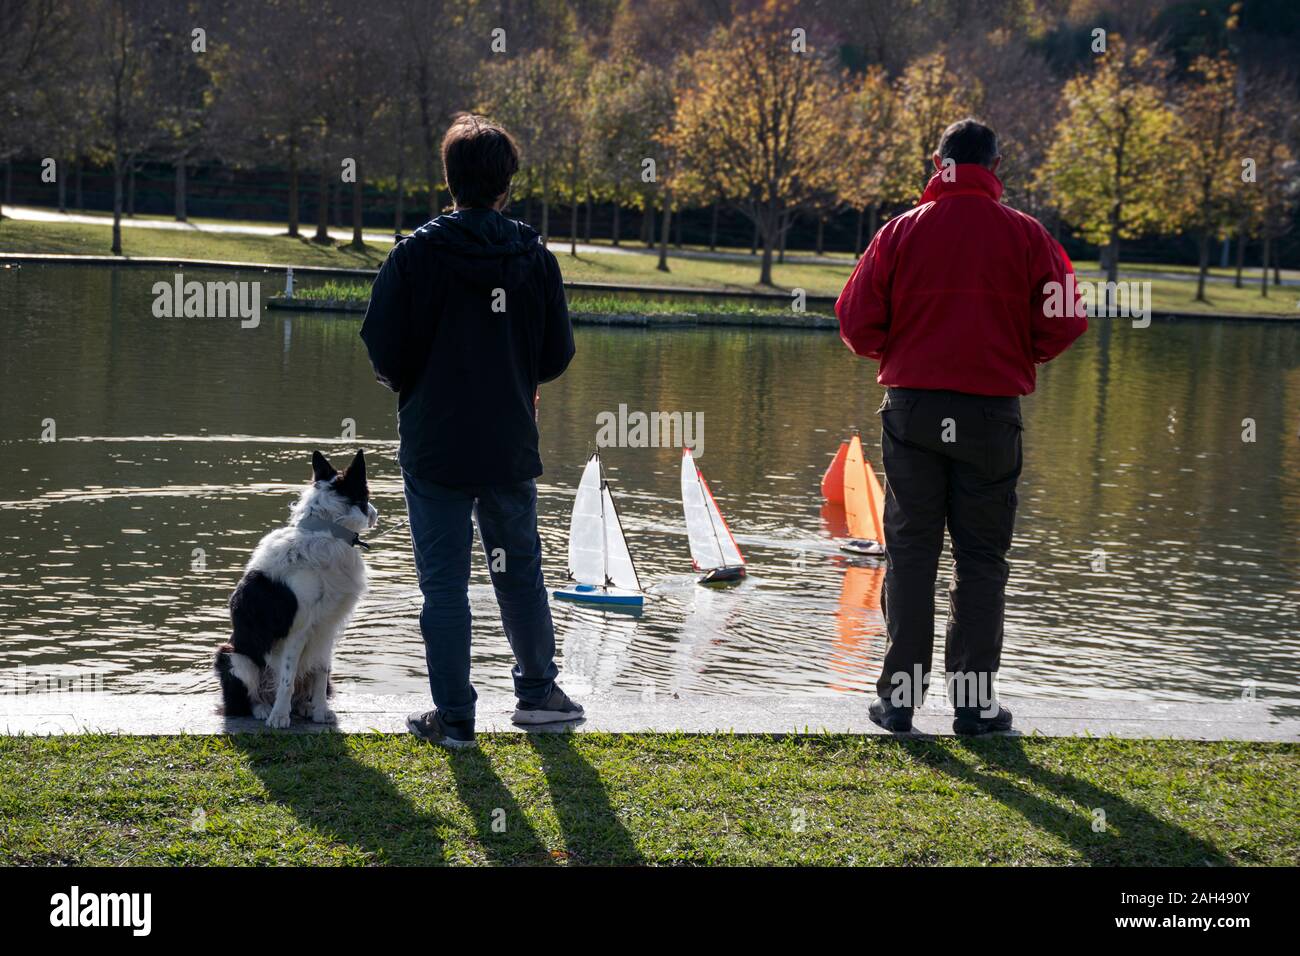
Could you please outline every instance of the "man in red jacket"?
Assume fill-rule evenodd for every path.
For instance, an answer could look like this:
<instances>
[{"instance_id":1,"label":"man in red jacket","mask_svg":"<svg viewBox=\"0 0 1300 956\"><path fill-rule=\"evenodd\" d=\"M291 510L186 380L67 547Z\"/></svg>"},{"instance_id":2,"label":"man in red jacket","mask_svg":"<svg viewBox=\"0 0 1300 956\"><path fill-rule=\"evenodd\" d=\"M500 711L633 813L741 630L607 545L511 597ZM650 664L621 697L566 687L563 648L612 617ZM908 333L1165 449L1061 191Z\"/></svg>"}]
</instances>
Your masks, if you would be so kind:
<instances>
[{"instance_id":1,"label":"man in red jacket","mask_svg":"<svg viewBox=\"0 0 1300 956\"><path fill-rule=\"evenodd\" d=\"M1065 251L1035 219L999 203L1003 187L995 172L1001 160L995 131L969 118L946 128L933 159L936 170L916 208L889 221L873 239L835 305L843 339L855 353L880 362L878 382L888 390L880 408L886 488L884 525L887 567L883 600L889 645L869 717L888 730L907 731L929 683L934 639L934 589L946 523L954 552L944 667L955 711L954 732L970 735L1010 729L1011 713L997 702L994 685L1003 639L1004 594L1022 461L1020 396L1034 391L1036 366L1063 352L1087 327Z\"/></svg>"}]
</instances>

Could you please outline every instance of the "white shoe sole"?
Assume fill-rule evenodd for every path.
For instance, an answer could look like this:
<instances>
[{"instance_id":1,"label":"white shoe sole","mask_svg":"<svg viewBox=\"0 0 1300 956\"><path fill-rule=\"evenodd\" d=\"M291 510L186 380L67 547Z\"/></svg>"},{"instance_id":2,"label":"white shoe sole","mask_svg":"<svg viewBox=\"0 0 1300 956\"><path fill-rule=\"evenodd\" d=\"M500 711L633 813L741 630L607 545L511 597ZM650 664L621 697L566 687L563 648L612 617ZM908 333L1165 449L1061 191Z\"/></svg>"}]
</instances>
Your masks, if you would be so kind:
<instances>
[{"instance_id":1,"label":"white shoe sole","mask_svg":"<svg viewBox=\"0 0 1300 956\"><path fill-rule=\"evenodd\" d=\"M585 713L581 711L576 713L570 712L516 709L511 721L516 724L529 725L577 721L585 718Z\"/></svg>"}]
</instances>

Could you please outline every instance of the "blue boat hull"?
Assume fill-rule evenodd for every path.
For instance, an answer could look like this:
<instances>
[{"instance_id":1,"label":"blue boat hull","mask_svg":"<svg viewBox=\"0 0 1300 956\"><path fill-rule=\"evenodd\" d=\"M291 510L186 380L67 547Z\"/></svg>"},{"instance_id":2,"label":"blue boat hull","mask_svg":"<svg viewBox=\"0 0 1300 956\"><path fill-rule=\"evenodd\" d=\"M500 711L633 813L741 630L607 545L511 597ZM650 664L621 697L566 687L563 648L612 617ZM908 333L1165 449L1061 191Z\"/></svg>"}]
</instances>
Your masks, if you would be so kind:
<instances>
[{"instance_id":1,"label":"blue boat hull","mask_svg":"<svg viewBox=\"0 0 1300 956\"><path fill-rule=\"evenodd\" d=\"M580 584L552 591L555 599L599 605L610 605L625 608L634 607L638 608L643 606L644 596L638 592L619 589Z\"/></svg>"}]
</instances>

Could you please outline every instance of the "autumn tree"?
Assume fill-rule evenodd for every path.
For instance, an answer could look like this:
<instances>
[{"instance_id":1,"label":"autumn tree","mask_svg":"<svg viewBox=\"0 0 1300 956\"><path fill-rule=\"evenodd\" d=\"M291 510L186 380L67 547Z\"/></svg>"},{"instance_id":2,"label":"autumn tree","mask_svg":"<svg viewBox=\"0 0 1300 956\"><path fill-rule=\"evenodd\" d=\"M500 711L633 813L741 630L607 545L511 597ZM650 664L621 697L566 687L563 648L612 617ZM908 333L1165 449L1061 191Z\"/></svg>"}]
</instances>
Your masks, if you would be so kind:
<instances>
[{"instance_id":1,"label":"autumn tree","mask_svg":"<svg viewBox=\"0 0 1300 956\"><path fill-rule=\"evenodd\" d=\"M870 69L845 90L839 104L843 133L850 147L836 177L836 192L846 205L857 211L854 253L859 254L876 230L881 204L905 200L914 185L914 168L910 149L905 148L900 126L899 99L881 68ZM869 218L869 228L864 236L864 220Z\"/></svg>"},{"instance_id":2,"label":"autumn tree","mask_svg":"<svg viewBox=\"0 0 1300 956\"><path fill-rule=\"evenodd\" d=\"M903 147L912 156L913 168L919 175L912 197L918 197L934 172L932 158L945 128L976 109L979 93L963 87L951 70L946 52L941 48L912 62L899 78L897 86L899 133Z\"/></svg>"},{"instance_id":3,"label":"autumn tree","mask_svg":"<svg viewBox=\"0 0 1300 956\"><path fill-rule=\"evenodd\" d=\"M839 94L838 78L791 15L789 4L769 0L763 7L737 18L730 26L715 32L710 42L691 56L684 71L689 81L676 106L673 140L683 163L711 181L715 191L754 223L763 246L759 283L771 286L773 254L793 211L810 207L818 195L831 187L833 173L843 158L845 141L834 120L834 106Z\"/></svg>"},{"instance_id":4,"label":"autumn tree","mask_svg":"<svg viewBox=\"0 0 1300 956\"><path fill-rule=\"evenodd\" d=\"M113 183L113 220L111 250L116 256L122 254L121 233L125 179L128 163L150 143L156 117L155 107L148 94L149 29L152 23L151 6L144 0L97 0L88 9L88 30L89 48L87 68L94 82L94 99L102 120L102 150L112 167Z\"/></svg>"},{"instance_id":5,"label":"autumn tree","mask_svg":"<svg viewBox=\"0 0 1300 956\"><path fill-rule=\"evenodd\" d=\"M1179 105L1181 112L1176 159L1185 187L1179 190L1182 224L1196 232L1198 243L1198 277L1196 299L1204 302L1211 242L1225 237L1244 215L1242 199L1247 187L1243 182L1242 160L1246 157L1246 133L1238 105L1237 68L1224 54L1214 58L1201 56L1192 64L1189 81L1180 87Z\"/></svg>"},{"instance_id":6,"label":"autumn tree","mask_svg":"<svg viewBox=\"0 0 1300 956\"><path fill-rule=\"evenodd\" d=\"M1057 126L1041 176L1062 214L1089 241L1106 247L1107 282L1117 282L1121 242L1168 225L1174 212L1178 182L1175 168L1177 119L1159 82L1165 68L1147 47L1126 45L1116 36L1088 73L1070 79L1064 86L1065 111Z\"/></svg>"},{"instance_id":7,"label":"autumn tree","mask_svg":"<svg viewBox=\"0 0 1300 956\"><path fill-rule=\"evenodd\" d=\"M50 104L41 94L47 84L63 81L75 73L72 63L75 59L74 34L80 18L74 9L56 0L0 0L0 100L0 160L6 163L6 193L8 189L9 164L25 145L48 131L47 115L42 108ZM62 153L51 151L59 160Z\"/></svg>"},{"instance_id":8,"label":"autumn tree","mask_svg":"<svg viewBox=\"0 0 1300 956\"><path fill-rule=\"evenodd\" d=\"M1261 241L1261 296L1268 296L1270 266L1274 267L1276 284L1280 278L1272 255L1274 243L1293 229L1297 205L1300 201L1300 118L1297 114L1295 88L1291 79L1281 76L1270 76L1257 79L1248 85L1246 97L1251 121L1245 148L1246 156L1253 169L1253 180L1244 187L1253 199L1256 213L1256 228Z\"/></svg>"},{"instance_id":9,"label":"autumn tree","mask_svg":"<svg viewBox=\"0 0 1300 956\"><path fill-rule=\"evenodd\" d=\"M479 87L480 111L505 126L518 141L521 151L521 185L535 190L542 203L540 230L544 242L549 239L550 225L549 214L565 154L565 144L574 133L575 97L566 82L562 65L550 50L540 49L519 57L489 60L482 69Z\"/></svg>"}]
</instances>

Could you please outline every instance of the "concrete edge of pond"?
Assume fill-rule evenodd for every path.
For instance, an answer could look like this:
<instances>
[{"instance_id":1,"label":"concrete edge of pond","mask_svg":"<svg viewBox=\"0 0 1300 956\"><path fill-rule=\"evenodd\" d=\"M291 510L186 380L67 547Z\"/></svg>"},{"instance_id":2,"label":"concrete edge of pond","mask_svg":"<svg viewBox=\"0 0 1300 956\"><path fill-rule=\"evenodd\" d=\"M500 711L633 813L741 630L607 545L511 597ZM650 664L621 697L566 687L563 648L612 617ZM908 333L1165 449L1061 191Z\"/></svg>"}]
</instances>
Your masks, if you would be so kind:
<instances>
[{"instance_id":1,"label":"concrete edge of pond","mask_svg":"<svg viewBox=\"0 0 1300 956\"><path fill-rule=\"evenodd\" d=\"M659 696L651 701L636 696L580 695L589 717L572 729L585 732L650 733L817 734L821 733L882 734L866 717L866 695L778 697L770 696ZM1182 702L1021 698L1004 700L1016 717L1016 734L1045 736L1222 741L1300 742L1300 720L1277 717L1266 704L1256 701ZM216 694L129 694L48 692L0 695L0 734L52 736L99 733L156 736L266 731L263 722L251 718L227 719L218 714ZM406 714L430 708L428 697L418 694L386 695L341 692L332 703L338 719L334 725L318 725L296 718L290 732L322 731L404 733ZM510 722L514 698L497 693L479 697L479 732L523 732ZM930 703L917 714L914 735L951 736L951 714L940 704ZM567 730L554 726L540 730Z\"/></svg>"},{"instance_id":2,"label":"concrete edge of pond","mask_svg":"<svg viewBox=\"0 0 1300 956\"><path fill-rule=\"evenodd\" d=\"M374 278L377 269L159 257L141 257L64 254L20 253L0 251L0 263L145 267L186 266L214 269L257 270L282 273L291 268L297 273L326 276L332 275ZM564 283L566 288L575 290L667 296L730 298L752 301L766 299L789 301L786 293L757 291L741 292L726 289L632 285L578 281ZM1300 308L1293 314L1182 312L1151 311L1150 319L1163 321L1206 321L1288 323L1300 322ZM607 321L608 315L591 313L590 323L668 326L687 326L702 324L771 325L816 329L822 326L791 316L789 322L749 322L728 313L714 313L727 321L673 322L674 316L650 317L666 321L642 322L643 316L631 316L628 321ZM807 302L832 303L838 298L832 295L808 294ZM352 312L352 308L305 306L302 311ZM267 304L271 308L297 308L273 301ZM1127 321L1124 316L1115 321Z\"/></svg>"}]
</instances>

